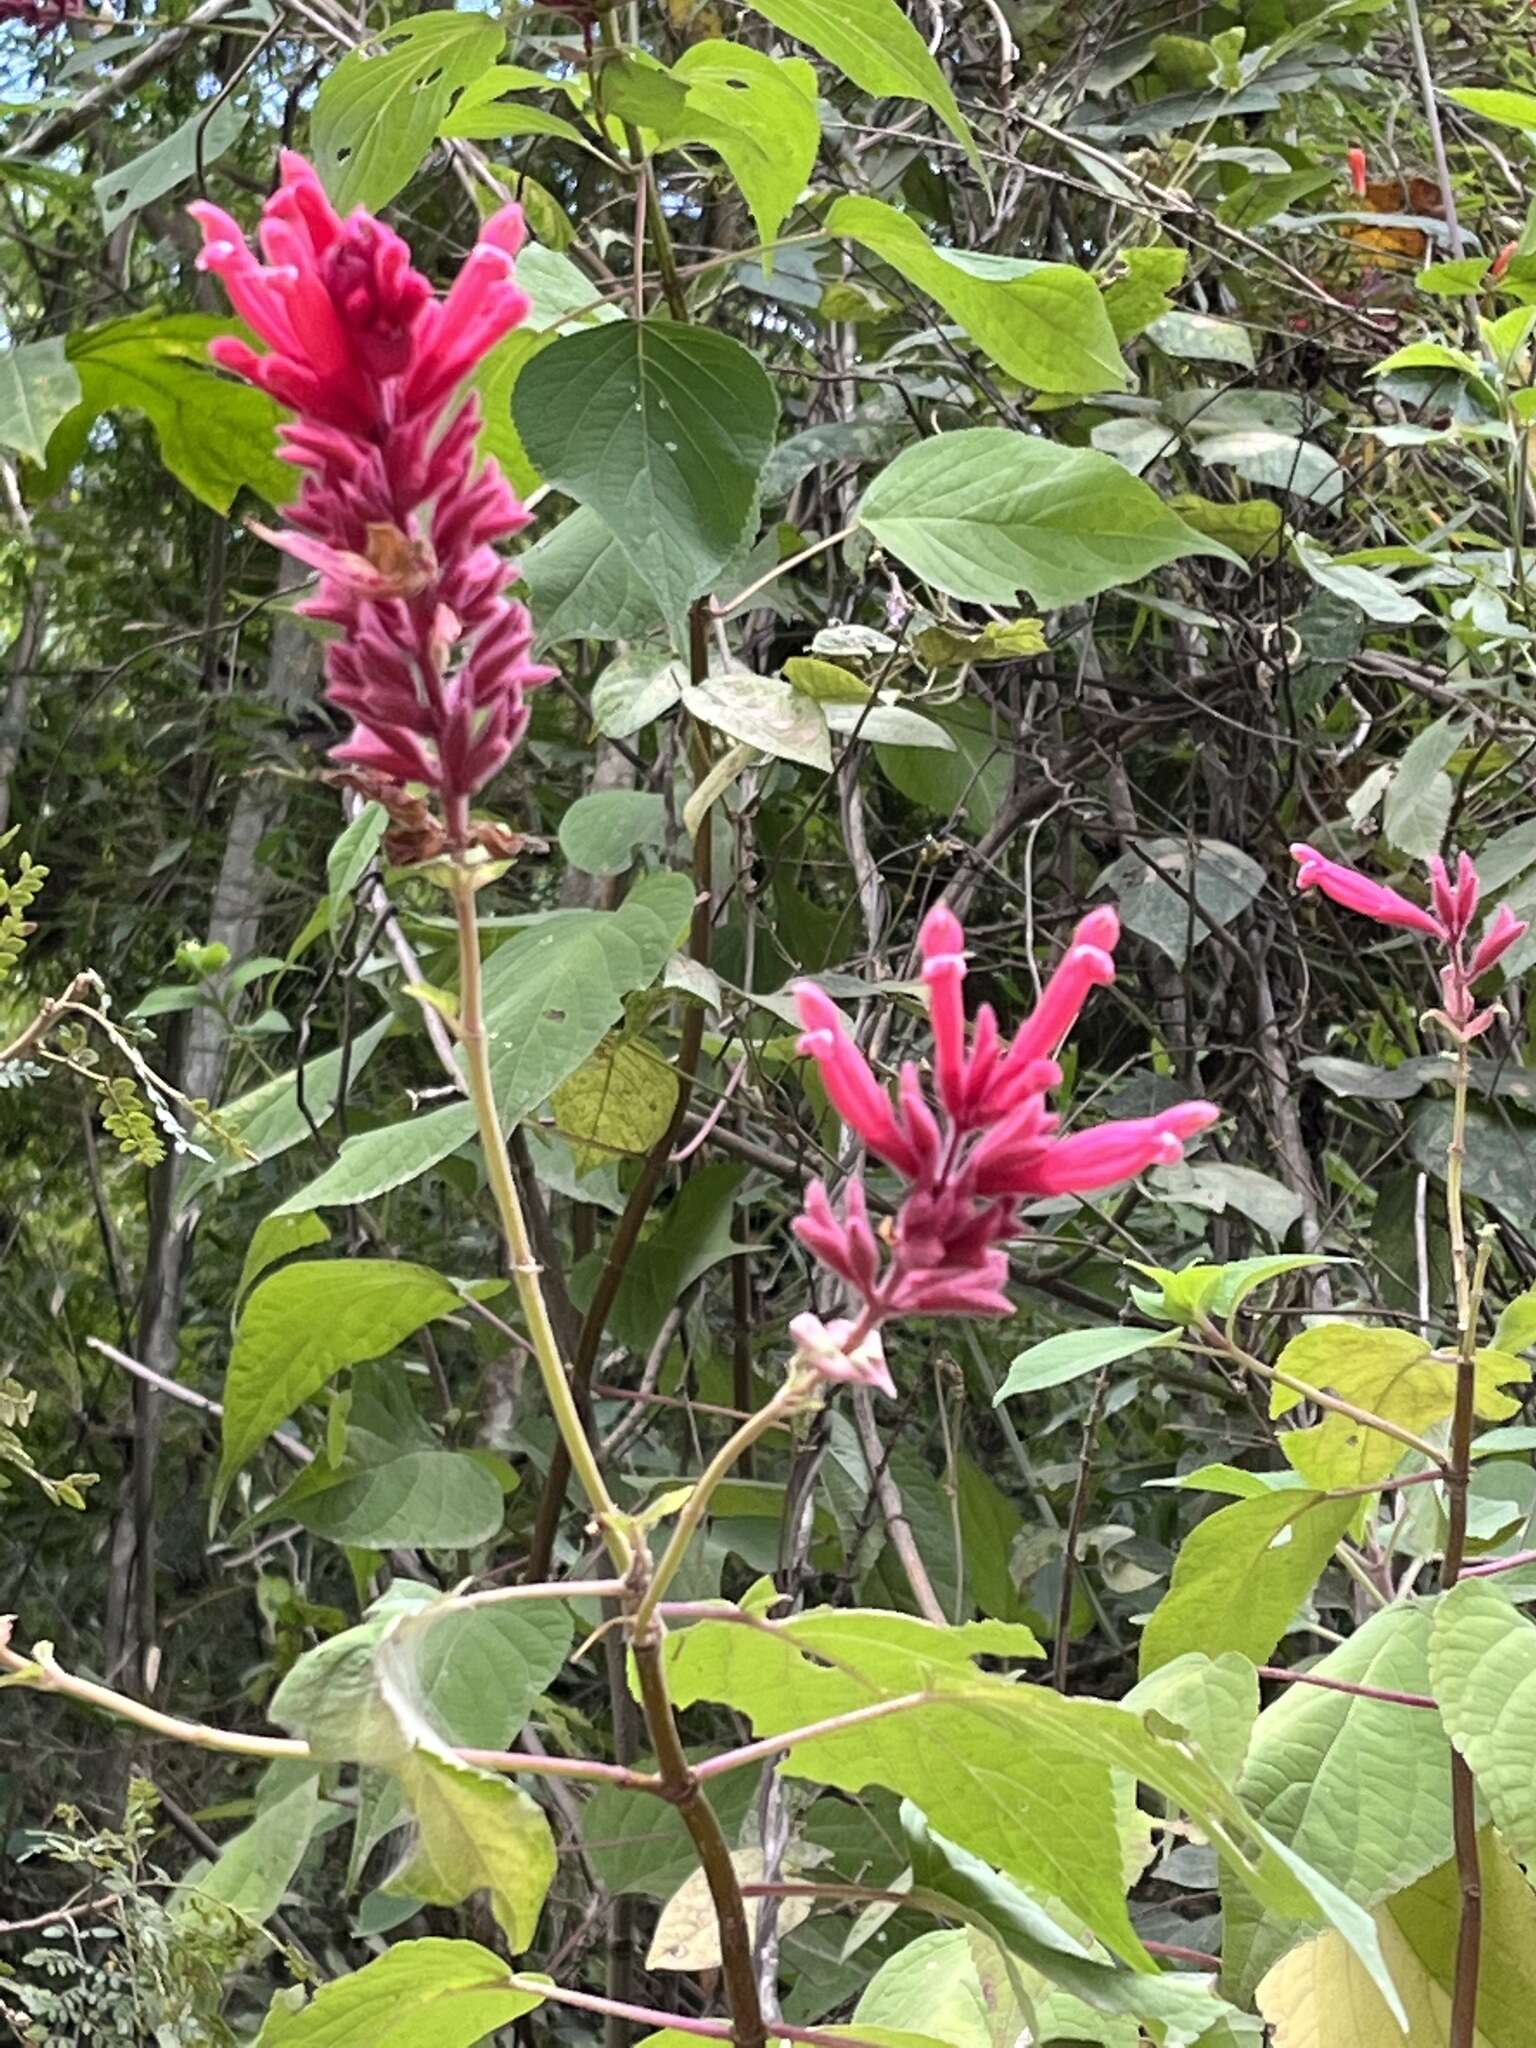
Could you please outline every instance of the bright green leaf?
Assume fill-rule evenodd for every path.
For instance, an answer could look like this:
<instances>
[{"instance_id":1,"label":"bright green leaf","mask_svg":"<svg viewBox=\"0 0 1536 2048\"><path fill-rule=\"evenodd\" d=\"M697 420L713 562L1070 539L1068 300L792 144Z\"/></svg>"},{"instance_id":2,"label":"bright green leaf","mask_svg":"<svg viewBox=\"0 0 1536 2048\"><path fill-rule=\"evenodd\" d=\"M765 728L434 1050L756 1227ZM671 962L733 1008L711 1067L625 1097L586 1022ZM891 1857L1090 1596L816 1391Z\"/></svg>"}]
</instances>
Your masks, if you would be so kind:
<instances>
[{"instance_id":1,"label":"bright green leaf","mask_svg":"<svg viewBox=\"0 0 1536 2048\"><path fill-rule=\"evenodd\" d=\"M995 1398L994 1405L1014 1395L1059 1386L1105 1366L1154 1349L1165 1348L1180 1341L1182 1331L1114 1328L1070 1330L1036 1344L1015 1357Z\"/></svg>"},{"instance_id":2,"label":"bright green leaf","mask_svg":"<svg viewBox=\"0 0 1536 2048\"><path fill-rule=\"evenodd\" d=\"M380 52L350 51L321 83L311 117L311 136L316 166L334 205L344 214L358 205L376 211L403 189L427 155L456 93L492 66L506 36L500 24L474 12L432 11L392 24L379 39L391 46Z\"/></svg>"},{"instance_id":3,"label":"bright green leaf","mask_svg":"<svg viewBox=\"0 0 1536 2048\"><path fill-rule=\"evenodd\" d=\"M1013 603L1021 586L1045 609L1067 605L1119 584L1134 582L1165 563L1193 554L1239 561L1230 551L1198 534L1165 508L1152 491L1110 457L998 428L983 427L939 435L908 448L874 480L858 508L863 525L915 573L951 594L974 602Z\"/></svg>"},{"instance_id":4,"label":"bright green leaf","mask_svg":"<svg viewBox=\"0 0 1536 2048\"><path fill-rule=\"evenodd\" d=\"M302 2009L273 2005L255 2048L471 2048L542 2003L538 1990L515 1988L512 1973L497 1955L473 1942L428 1938L398 1942L357 1972L322 1985Z\"/></svg>"},{"instance_id":5,"label":"bright green leaf","mask_svg":"<svg viewBox=\"0 0 1536 2048\"><path fill-rule=\"evenodd\" d=\"M1140 1667L1143 1675L1187 1652L1199 1650L1215 1657L1233 1650L1260 1664L1269 1657L1331 1556L1358 1504L1354 1500L1332 1501L1313 1491L1285 1490L1236 1502L1203 1520L1185 1540L1177 1556L1168 1593L1154 1611L1142 1637Z\"/></svg>"},{"instance_id":6,"label":"bright green leaf","mask_svg":"<svg viewBox=\"0 0 1536 2048\"><path fill-rule=\"evenodd\" d=\"M0 443L17 451L39 466L45 462L48 440L60 422L82 398L80 378L67 356L65 340L55 337L23 344L0 351Z\"/></svg>"},{"instance_id":7,"label":"bright green leaf","mask_svg":"<svg viewBox=\"0 0 1536 2048\"><path fill-rule=\"evenodd\" d=\"M634 571L668 617L679 618L689 601L705 591L745 539L756 508L758 479L772 444L779 406L770 379L750 352L726 333L655 319L618 322L565 336L525 366L513 391L513 416L530 458L544 479L599 515Z\"/></svg>"},{"instance_id":8,"label":"bright green leaf","mask_svg":"<svg viewBox=\"0 0 1536 2048\"><path fill-rule=\"evenodd\" d=\"M911 216L876 199L850 196L837 200L825 217L829 233L857 241L936 301L999 366L1022 383L1045 392L1087 393L1125 390L1130 379L1099 290L1089 273L1069 265L1018 263L939 249L929 242Z\"/></svg>"}]
</instances>

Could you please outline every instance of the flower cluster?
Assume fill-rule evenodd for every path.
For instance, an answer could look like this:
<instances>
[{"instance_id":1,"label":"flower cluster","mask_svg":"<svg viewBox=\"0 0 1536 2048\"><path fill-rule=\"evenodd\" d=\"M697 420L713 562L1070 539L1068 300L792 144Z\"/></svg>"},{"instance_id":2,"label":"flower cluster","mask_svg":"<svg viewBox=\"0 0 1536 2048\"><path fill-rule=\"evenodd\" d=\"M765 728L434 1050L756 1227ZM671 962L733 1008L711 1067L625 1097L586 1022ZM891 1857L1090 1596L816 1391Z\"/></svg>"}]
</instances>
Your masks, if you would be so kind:
<instances>
[{"instance_id":1,"label":"flower cluster","mask_svg":"<svg viewBox=\"0 0 1536 2048\"><path fill-rule=\"evenodd\" d=\"M1476 866L1465 852L1458 857L1454 878L1439 856L1429 862L1431 909L1424 909L1396 891L1347 866L1331 861L1307 844L1296 843L1289 850L1298 863L1297 886L1303 890L1314 887L1335 902L1382 925L1412 930L1434 941L1444 957L1440 973L1442 1005L1439 1013L1456 1036L1466 1042L1484 1033L1498 1013L1495 1005L1479 1009L1472 993L1473 985L1489 972L1529 928L1506 904L1499 905L1479 941L1471 945L1471 934L1482 890Z\"/></svg>"},{"instance_id":2,"label":"flower cluster","mask_svg":"<svg viewBox=\"0 0 1536 2048\"><path fill-rule=\"evenodd\" d=\"M849 1178L838 1213L822 1181L810 1183L795 1233L820 1262L845 1281L863 1306L857 1323L825 1332L849 1370L822 1374L882 1384L863 1348L868 1335L893 1316L934 1314L1009 1315L1003 1243L1019 1234L1019 1207L1027 1200L1095 1191L1182 1157L1184 1143L1214 1122L1220 1113L1210 1102L1188 1101L1151 1118L1115 1121L1062 1137L1046 1099L1063 1077L1054 1057L1093 988L1112 982L1119 919L1106 907L1081 921L1033 1014L1006 1043L990 1005L981 1005L968 1040L962 987L966 971L963 929L952 911L940 904L924 920L919 940L931 1015L933 1104L915 1063L902 1066L894 1103L849 1035L831 999L810 982L797 985L795 996L804 1031L798 1049L818 1062L829 1101L847 1126L907 1184L891 1228L877 1235L860 1178ZM803 1357L814 1348L796 1327Z\"/></svg>"},{"instance_id":3,"label":"flower cluster","mask_svg":"<svg viewBox=\"0 0 1536 2048\"><path fill-rule=\"evenodd\" d=\"M40 32L51 30L67 20L84 18L86 11L85 0L0 0L0 20L11 19L21 21Z\"/></svg>"},{"instance_id":4,"label":"flower cluster","mask_svg":"<svg viewBox=\"0 0 1536 2048\"><path fill-rule=\"evenodd\" d=\"M302 609L342 629L327 653L328 695L356 724L336 758L399 783L424 785L442 801L451 845L468 838L469 801L501 768L527 728L526 692L553 673L532 663L527 612L504 595L513 573L492 545L520 531L528 517L494 462L477 463L478 403L459 393L467 374L528 312L512 263L524 237L520 209L510 205L488 219L449 292L439 300L397 233L361 210L340 220L307 161L286 151L279 186L262 211L259 262L236 222L216 205L191 206L205 238L199 264L219 275L237 312L267 347L262 355L232 336L212 342L213 359L293 410L280 451L305 474L283 533L255 530L319 572L318 592Z\"/></svg>"}]
</instances>

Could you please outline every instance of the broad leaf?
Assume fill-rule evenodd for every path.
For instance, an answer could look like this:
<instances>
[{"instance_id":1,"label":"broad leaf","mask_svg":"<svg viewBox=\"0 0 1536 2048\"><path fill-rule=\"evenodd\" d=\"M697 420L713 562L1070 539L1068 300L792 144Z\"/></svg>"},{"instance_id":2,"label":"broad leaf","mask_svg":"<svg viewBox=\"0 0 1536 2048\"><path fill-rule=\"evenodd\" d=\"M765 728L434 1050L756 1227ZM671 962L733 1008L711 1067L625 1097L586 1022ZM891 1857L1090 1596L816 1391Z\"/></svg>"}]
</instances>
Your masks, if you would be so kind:
<instances>
[{"instance_id":1,"label":"broad leaf","mask_svg":"<svg viewBox=\"0 0 1536 2048\"><path fill-rule=\"evenodd\" d=\"M532 601L541 649L567 639L629 640L662 624L662 613L643 569L635 565L598 515L582 505L520 557L519 568Z\"/></svg>"},{"instance_id":2,"label":"broad leaf","mask_svg":"<svg viewBox=\"0 0 1536 2048\"><path fill-rule=\"evenodd\" d=\"M225 154L239 138L247 117L230 98L223 98L210 110L201 110L161 142L95 180L92 189L102 215L103 231L109 234L135 212L167 194Z\"/></svg>"},{"instance_id":3,"label":"broad leaf","mask_svg":"<svg viewBox=\"0 0 1536 2048\"><path fill-rule=\"evenodd\" d=\"M758 479L772 443L779 407L768 375L742 345L723 333L663 320L617 322L564 337L525 366L514 389L513 416L530 458L542 476L599 516L666 616L677 622L690 600L704 592L744 540L756 507Z\"/></svg>"},{"instance_id":4,"label":"broad leaf","mask_svg":"<svg viewBox=\"0 0 1536 2048\"><path fill-rule=\"evenodd\" d=\"M1465 721L1453 721L1449 715L1433 723L1410 744L1394 772L1383 806L1383 828L1390 843L1402 852L1421 860L1439 854L1454 799L1454 785L1444 770L1461 745L1467 730Z\"/></svg>"},{"instance_id":5,"label":"broad leaf","mask_svg":"<svg viewBox=\"0 0 1536 2048\"><path fill-rule=\"evenodd\" d=\"M1031 1656L1035 1647L1027 1629L989 1621L946 1629L886 1612L825 1609L782 1623L703 1622L666 1642L674 1695L681 1708L700 1698L722 1701L747 1715L758 1735L780 1733L886 1699L910 1702L887 1715L792 1745L780 1768L852 1792L877 1783L915 1801L940 1833L1081 1916L1112 1951L1140 1965L1143 1953L1126 1916L1113 1773L1128 1772L1183 1808L1248 1885L1268 1904L1319 1921L1328 1917L1360 1950L1380 1983L1378 1944L1367 1917L1282 1848L1257 1834L1235 1796L1185 1742L1128 1709L974 1671L974 1656Z\"/></svg>"},{"instance_id":6,"label":"broad leaf","mask_svg":"<svg viewBox=\"0 0 1536 2048\"><path fill-rule=\"evenodd\" d=\"M939 303L991 359L1020 382L1045 392L1084 393L1125 390L1130 379L1100 292L1090 274L1070 265L987 258L935 248L908 214L873 198L845 197L836 201L825 218L830 233L857 241Z\"/></svg>"},{"instance_id":7,"label":"broad leaf","mask_svg":"<svg viewBox=\"0 0 1536 2048\"><path fill-rule=\"evenodd\" d=\"M82 396L79 376L67 355L63 338L47 338L0 351L0 444L16 450L38 466L44 464L49 438L62 419L76 406Z\"/></svg>"},{"instance_id":8,"label":"broad leaf","mask_svg":"<svg viewBox=\"0 0 1536 2048\"><path fill-rule=\"evenodd\" d=\"M1020 1967L993 1938L973 1927L932 1931L904 1947L882 1965L864 1991L855 2010L851 2030L861 2035L869 2028L922 2031L951 2048L1010 2048L1018 2040L1090 2040L1106 2048L1139 2048L1141 2029L1134 2018L1101 2019L1070 1994L1056 1990L1039 1973Z\"/></svg>"},{"instance_id":9,"label":"broad leaf","mask_svg":"<svg viewBox=\"0 0 1536 2048\"><path fill-rule=\"evenodd\" d=\"M489 1892L495 1917L514 1953L526 1950L533 1942L541 1906L556 1873L556 1845L542 1808L521 1788L420 1743L397 1765L397 1773L416 1824L418 1836L406 1861L384 1887L389 1894L452 1907L481 1889Z\"/></svg>"},{"instance_id":10,"label":"broad leaf","mask_svg":"<svg viewBox=\"0 0 1536 2048\"><path fill-rule=\"evenodd\" d=\"M1064 1384L1087 1373L1153 1349L1165 1348L1180 1341L1180 1330L1129 1329L1117 1326L1098 1329L1071 1330L1038 1343L1015 1357L994 1401L994 1405L1016 1394L1037 1391Z\"/></svg>"},{"instance_id":11,"label":"broad leaf","mask_svg":"<svg viewBox=\"0 0 1536 2048\"><path fill-rule=\"evenodd\" d=\"M1447 2042L1461 1907L1455 1864L1448 1861L1376 1910L1383 1952L1407 2011L1400 2027L1337 1935L1325 1934L1284 1957L1258 1987L1258 2006L1274 2029L1273 2048L1403 2048ZM1527 2048L1536 1989L1536 1893L1491 1828L1478 1838L1483 1914L1476 2029L1470 2048Z\"/></svg>"},{"instance_id":12,"label":"broad leaf","mask_svg":"<svg viewBox=\"0 0 1536 2048\"><path fill-rule=\"evenodd\" d=\"M1098 886L1112 893L1125 927L1155 945L1177 966L1183 966L1192 952L1212 936L1212 929L1225 930L1256 899L1266 880L1265 872L1252 857L1225 841L1214 839L1178 839L1162 837L1137 841L1103 872Z\"/></svg>"},{"instance_id":13,"label":"broad leaf","mask_svg":"<svg viewBox=\"0 0 1536 2048\"><path fill-rule=\"evenodd\" d=\"M832 765L826 713L819 704L779 679L740 672L712 676L699 685L684 685L681 699L692 716L733 738L776 757L795 761L830 774Z\"/></svg>"},{"instance_id":14,"label":"broad leaf","mask_svg":"<svg viewBox=\"0 0 1536 2048\"><path fill-rule=\"evenodd\" d=\"M633 864L637 848L661 845L666 829L666 805L662 796L648 791L616 789L596 791L578 798L565 812L558 827L561 851L572 865L594 876L622 875Z\"/></svg>"},{"instance_id":15,"label":"broad leaf","mask_svg":"<svg viewBox=\"0 0 1536 2048\"><path fill-rule=\"evenodd\" d=\"M342 1368L384 1355L429 1321L462 1307L463 1297L451 1283L426 1267L397 1261L332 1259L301 1262L268 1275L253 1291L240 1318L224 1388L223 1451L214 1499L221 1501L233 1476L275 1428Z\"/></svg>"},{"instance_id":16,"label":"broad leaf","mask_svg":"<svg viewBox=\"0 0 1536 2048\"><path fill-rule=\"evenodd\" d=\"M372 1462L329 1468L318 1462L304 1470L265 1514L264 1520L279 1514L340 1545L387 1550L397 1546L432 1548L468 1548L491 1539L503 1525L504 1499L501 1487L487 1467L467 1453L422 1448Z\"/></svg>"},{"instance_id":17,"label":"broad leaf","mask_svg":"<svg viewBox=\"0 0 1536 2048\"><path fill-rule=\"evenodd\" d=\"M80 384L79 404L61 420L51 441L40 489L45 493L58 488L81 455L89 425L104 413L137 412L148 418L167 469L197 498L220 513L228 513L241 487L248 487L274 505L284 503L296 487L294 471L275 456L279 408L263 391L221 375L207 360L207 344L214 336L237 331L230 322L202 315L143 313L71 336L65 346Z\"/></svg>"},{"instance_id":18,"label":"broad leaf","mask_svg":"<svg viewBox=\"0 0 1536 2048\"><path fill-rule=\"evenodd\" d=\"M333 204L344 214L359 205L376 212L407 184L429 151L455 94L493 64L505 40L501 25L474 12L433 11L393 24L379 39L392 46L379 53L349 52L321 83L311 117L311 137L317 166Z\"/></svg>"},{"instance_id":19,"label":"broad leaf","mask_svg":"<svg viewBox=\"0 0 1536 2048\"><path fill-rule=\"evenodd\" d=\"M1436 1603L1428 1652L1433 1696L1438 1700L1446 1731L1475 1774L1481 1794L1512 1852L1526 1862L1536 1855L1536 1779L1531 1760L1536 1751L1536 1628L1497 1586L1466 1579Z\"/></svg>"},{"instance_id":20,"label":"broad leaf","mask_svg":"<svg viewBox=\"0 0 1536 2048\"><path fill-rule=\"evenodd\" d=\"M1235 1650L1257 1664L1268 1658L1323 1570L1359 1503L1353 1500L1334 1501L1314 1492L1289 1489L1236 1502L1201 1521L1178 1552L1168 1593L1154 1611L1141 1640L1140 1669L1144 1675L1194 1649L1212 1656Z\"/></svg>"},{"instance_id":21,"label":"broad leaf","mask_svg":"<svg viewBox=\"0 0 1536 2048\"><path fill-rule=\"evenodd\" d=\"M782 31L809 45L865 92L876 97L902 97L916 100L932 108L979 166L975 144L949 86L917 28L894 0L750 0L751 8Z\"/></svg>"},{"instance_id":22,"label":"broad leaf","mask_svg":"<svg viewBox=\"0 0 1536 2048\"><path fill-rule=\"evenodd\" d=\"M1286 1687L1255 1723L1238 1791L1257 1820L1359 1904L1372 1907L1428 1873L1451 1852L1448 1744L1435 1712L1298 1682ZM1356 1635L1310 1667L1317 1675L1386 1692L1428 1695L1430 1614L1424 1607L1398 1605L1371 1616ZM1235 1885L1226 1887L1224 1965L1234 1995L1246 1995L1280 1955L1303 1935L1298 1924L1264 1911Z\"/></svg>"},{"instance_id":23,"label":"broad leaf","mask_svg":"<svg viewBox=\"0 0 1536 2048\"><path fill-rule=\"evenodd\" d=\"M710 38L688 48L671 71L638 56L604 71L604 109L624 115L656 136L660 147L700 143L719 154L746 198L762 243L771 244L810 179L820 142L815 72L802 58L773 58L751 47ZM772 250L764 250L764 273L772 273Z\"/></svg>"},{"instance_id":24,"label":"broad leaf","mask_svg":"<svg viewBox=\"0 0 1536 2048\"><path fill-rule=\"evenodd\" d=\"M176 1904L193 1912L203 1904L225 1906L256 1927L265 1923L278 1909L308 1847L320 1816L318 1772L305 1762L271 1766L258 1797L257 1812L251 1823L224 1846L212 1863L198 1870L177 1889Z\"/></svg>"},{"instance_id":25,"label":"broad leaf","mask_svg":"<svg viewBox=\"0 0 1536 2048\"><path fill-rule=\"evenodd\" d=\"M514 1987L513 1974L497 1955L473 1942L428 1938L400 1942L353 1974L322 1985L308 2003L296 2008L284 1998L271 2008L255 2048L471 2048L542 2003L538 1990Z\"/></svg>"},{"instance_id":26,"label":"broad leaf","mask_svg":"<svg viewBox=\"0 0 1536 2048\"><path fill-rule=\"evenodd\" d=\"M920 577L955 596L975 602L1013 604L1022 586L1043 609L1069 605L1119 584L1133 583L1163 564L1193 554L1241 562L1231 551L1195 532L1162 504L1150 488L1108 456L997 428L982 427L937 436L909 447L875 479L860 504L858 516L874 537Z\"/></svg>"},{"instance_id":27,"label":"broad leaf","mask_svg":"<svg viewBox=\"0 0 1536 2048\"><path fill-rule=\"evenodd\" d=\"M557 1129L570 1141L578 1172L603 1163L614 1155L645 1155L668 1133L681 1088L675 1070L644 1043L621 1040L605 1046L554 1091L550 1104Z\"/></svg>"}]
</instances>

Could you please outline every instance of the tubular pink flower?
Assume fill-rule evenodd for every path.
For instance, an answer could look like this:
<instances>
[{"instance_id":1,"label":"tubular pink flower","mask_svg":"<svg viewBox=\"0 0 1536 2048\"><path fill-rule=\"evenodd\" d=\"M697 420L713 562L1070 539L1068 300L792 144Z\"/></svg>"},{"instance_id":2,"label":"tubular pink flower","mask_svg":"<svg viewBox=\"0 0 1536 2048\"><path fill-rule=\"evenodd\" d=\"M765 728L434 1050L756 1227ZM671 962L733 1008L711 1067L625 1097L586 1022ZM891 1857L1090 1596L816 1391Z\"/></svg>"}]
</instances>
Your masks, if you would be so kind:
<instances>
[{"instance_id":1,"label":"tubular pink flower","mask_svg":"<svg viewBox=\"0 0 1536 2048\"><path fill-rule=\"evenodd\" d=\"M1020 1175L1029 1183L1025 1191L1042 1197L1091 1192L1133 1177L1151 1166L1177 1164L1183 1156L1183 1142L1219 1119L1220 1111L1213 1103L1191 1102L1152 1118L1116 1121L1062 1139L1034 1159Z\"/></svg>"},{"instance_id":2,"label":"tubular pink flower","mask_svg":"<svg viewBox=\"0 0 1536 2048\"><path fill-rule=\"evenodd\" d=\"M1081 921L1074 933L1072 945L1045 987L1036 1010L1017 1033L1003 1066L1003 1072L1016 1071L1055 1053L1074 1025L1093 987L1112 985L1115 974L1113 951L1119 939L1119 922L1114 910L1104 906Z\"/></svg>"},{"instance_id":3,"label":"tubular pink flower","mask_svg":"<svg viewBox=\"0 0 1536 2048\"><path fill-rule=\"evenodd\" d=\"M1108 908L1083 919L1035 1014L1002 1057L996 1017L983 1005L968 1049L963 1005L964 933L952 912L941 906L925 919L918 941L930 995L936 1111L914 1062L902 1066L895 1105L848 1036L838 1010L813 983L797 984L795 995L804 1030L799 1050L819 1061L828 1097L843 1121L907 1183L892 1226L872 1231L861 1181L850 1178L839 1218L821 1181L810 1183L794 1232L811 1254L846 1283L863 1305L859 1328L872 1329L896 1314L1010 1315L1004 1243L1017 1234L1019 1202L1046 1194L1089 1192L1182 1156L1182 1146L1219 1114L1208 1102L1188 1102L1148 1120L1112 1124L1062 1140L1047 1096L1062 1081L1061 1067L1040 1048L1054 1051L1080 1011L1089 989L1112 979L1119 920Z\"/></svg>"},{"instance_id":4,"label":"tubular pink flower","mask_svg":"<svg viewBox=\"0 0 1536 2048\"><path fill-rule=\"evenodd\" d=\"M841 1015L828 997L811 982L796 983L793 993L804 1030L797 1046L800 1054L817 1059L829 1101L843 1121L858 1132L870 1149L905 1176L914 1177L920 1168L917 1150L899 1126L890 1099L846 1031Z\"/></svg>"},{"instance_id":5,"label":"tubular pink flower","mask_svg":"<svg viewBox=\"0 0 1536 2048\"><path fill-rule=\"evenodd\" d=\"M1304 843L1295 843L1289 850L1298 863L1297 885L1300 890L1317 887L1334 902L1385 925L1412 929L1430 937L1444 940L1447 930L1440 920L1391 889L1350 868L1331 861Z\"/></svg>"},{"instance_id":6,"label":"tubular pink flower","mask_svg":"<svg viewBox=\"0 0 1536 2048\"><path fill-rule=\"evenodd\" d=\"M1528 921L1518 918L1506 902L1498 906L1473 954L1467 969L1467 981L1475 982L1492 969L1502 957L1529 929Z\"/></svg>"},{"instance_id":7,"label":"tubular pink flower","mask_svg":"<svg viewBox=\"0 0 1536 2048\"><path fill-rule=\"evenodd\" d=\"M839 1318L825 1324L809 1311L792 1319L789 1330L796 1343L796 1361L824 1381L866 1385L895 1400L897 1391L888 1371L878 1330L870 1329L850 1347L857 1326L851 1321Z\"/></svg>"},{"instance_id":8,"label":"tubular pink flower","mask_svg":"<svg viewBox=\"0 0 1536 2048\"><path fill-rule=\"evenodd\" d=\"M284 532L256 531L320 572L316 592L302 609L342 628L326 655L328 695L356 724L335 757L398 780L426 784L444 804L450 845L467 841L470 800L497 774L527 729L526 694L554 673L531 660L532 632L525 609L505 596L513 573L495 548L526 525L528 517L494 463L477 463L478 401L456 396L468 373L526 314L529 304L513 278L513 258L522 241L521 213L512 206L490 218L445 299L438 300L397 232L360 210L342 221L304 158L284 152L279 186L262 211L259 261L235 219L218 207L198 202L189 209L204 233L201 266L219 276L236 310L268 350L261 355L233 336L212 343L212 359L293 410L279 452L304 475Z\"/></svg>"}]
</instances>

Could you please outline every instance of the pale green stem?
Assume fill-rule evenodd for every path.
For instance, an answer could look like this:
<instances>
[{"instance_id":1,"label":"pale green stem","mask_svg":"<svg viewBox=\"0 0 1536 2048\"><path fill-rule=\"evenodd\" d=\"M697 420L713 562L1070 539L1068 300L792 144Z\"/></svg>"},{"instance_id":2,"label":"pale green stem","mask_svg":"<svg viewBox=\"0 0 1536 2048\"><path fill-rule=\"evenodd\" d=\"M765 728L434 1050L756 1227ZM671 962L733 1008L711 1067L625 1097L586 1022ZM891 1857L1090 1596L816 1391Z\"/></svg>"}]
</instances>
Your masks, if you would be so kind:
<instances>
[{"instance_id":1,"label":"pale green stem","mask_svg":"<svg viewBox=\"0 0 1536 2048\"><path fill-rule=\"evenodd\" d=\"M814 1375L794 1371L779 1391L729 1438L706 1467L680 1511L670 1537L632 1618L631 1633L634 1640L644 1642L650 1634L659 1604L685 1558L689 1546L707 1514L711 1498L747 1449L805 1404L817 1384Z\"/></svg>"},{"instance_id":2,"label":"pale green stem","mask_svg":"<svg viewBox=\"0 0 1536 2048\"><path fill-rule=\"evenodd\" d=\"M460 976L457 1033L464 1052L466 1090L474 1109L488 1180L505 1240L513 1280L549 1405L573 1468L592 1507L600 1533L621 1574L629 1568L632 1553L619 1510L610 1496L576 1404L540 1281L540 1273L516 1185L496 1103L483 1008L483 988L475 889L470 872L461 868L455 871L454 885Z\"/></svg>"}]
</instances>

